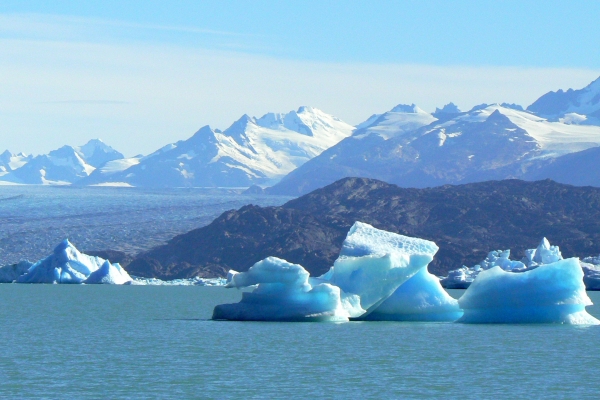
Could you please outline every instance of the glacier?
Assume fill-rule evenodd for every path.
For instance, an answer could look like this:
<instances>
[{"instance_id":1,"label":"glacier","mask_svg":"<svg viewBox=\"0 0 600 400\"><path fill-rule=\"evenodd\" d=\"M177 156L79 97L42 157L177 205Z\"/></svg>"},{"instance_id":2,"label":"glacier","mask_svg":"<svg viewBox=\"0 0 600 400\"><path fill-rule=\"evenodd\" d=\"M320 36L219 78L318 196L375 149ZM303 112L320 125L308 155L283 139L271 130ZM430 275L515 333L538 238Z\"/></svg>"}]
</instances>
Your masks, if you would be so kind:
<instances>
[{"instance_id":1,"label":"glacier","mask_svg":"<svg viewBox=\"0 0 600 400\"><path fill-rule=\"evenodd\" d=\"M103 283L122 284L132 280L119 264L113 264L99 257L89 256L78 251L66 238L56 247L51 255L31 265L26 273L17 277L16 283L62 283L60 284Z\"/></svg>"},{"instance_id":2,"label":"glacier","mask_svg":"<svg viewBox=\"0 0 600 400\"><path fill-rule=\"evenodd\" d=\"M600 322L585 311L585 306L593 304L585 292L582 269L576 257L543 265L538 268L520 273L507 272L498 266L482 271L473 283L457 301L465 314L457 321L463 323L552 323L598 325Z\"/></svg>"},{"instance_id":3,"label":"glacier","mask_svg":"<svg viewBox=\"0 0 600 400\"><path fill-rule=\"evenodd\" d=\"M461 314L457 302L444 292L435 276L428 273L426 269L438 249L436 243L380 230L361 222L356 222L349 231L340 251L340 255L330 270L320 277L312 278L303 267L274 257L270 257L257 263L246 272L238 273L232 270L228 277L227 287L245 288L257 285L253 292L244 292L239 303L218 305L214 310L213 319L275 321L346 321L350 319L365 319L371 315L382 315L381 319L414 320L456 320ZM406 303L402 300L408 297L414 297L414 301Z\"/></svg>"}]
</instances>

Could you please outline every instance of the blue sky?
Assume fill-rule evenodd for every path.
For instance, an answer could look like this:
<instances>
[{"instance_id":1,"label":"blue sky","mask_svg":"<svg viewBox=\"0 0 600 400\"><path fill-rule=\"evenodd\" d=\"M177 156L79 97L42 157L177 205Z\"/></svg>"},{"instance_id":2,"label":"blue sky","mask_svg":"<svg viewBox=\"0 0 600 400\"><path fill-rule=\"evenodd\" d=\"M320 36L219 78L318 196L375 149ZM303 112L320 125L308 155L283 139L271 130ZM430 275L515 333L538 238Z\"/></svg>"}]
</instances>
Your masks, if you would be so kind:
<instances>
[{"instance_id":1,"label":"blue sky","mask_svg":"<svg viewBox=\"0 0 600 400\"><path fill-rule=\"evenodd\" d=\"M206 123L223 129L244 113L258 116L270 111L285 112L303 105L312 105L352 123L359 123L373 113L386 111L399 103L415 103L429 111L452 100L464 110L482 102L514 102L527 105L549 90L583 87L600 75L600 1L557 2L511 1L186 1L171 2L145 1L3 1L0 5L0 141L0 149L41 153L64 144L78 145L97 136L129 155L149 152L167 143L186 138Z\"/></svg>"}]
</instances>

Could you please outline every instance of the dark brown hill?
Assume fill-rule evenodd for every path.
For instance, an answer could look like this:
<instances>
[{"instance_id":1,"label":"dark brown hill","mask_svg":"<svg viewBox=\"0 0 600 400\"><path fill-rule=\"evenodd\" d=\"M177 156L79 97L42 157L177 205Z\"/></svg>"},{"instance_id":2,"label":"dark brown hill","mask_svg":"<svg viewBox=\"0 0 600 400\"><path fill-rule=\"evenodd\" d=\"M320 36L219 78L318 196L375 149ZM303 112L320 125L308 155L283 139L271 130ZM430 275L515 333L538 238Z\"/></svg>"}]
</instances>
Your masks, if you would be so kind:
<instances>
[{"instance_id":1,"label":"dark brown hill","mask_svg":"<svg viewBox=\"0 0 600 400\"><path fill-rule=\"evenodd\" d=\"M378 228L435 241L441 249L429 269L433 274L444 275L448 270L479 262L492 249L512 249L515 258L521 258L525 249L535 247L543 236L561 247L564 257L596 255L600 254L600 188L570 186L548 180L533 182L514 180L492 181L454 186L450 185L423 189L407 189L375 180L359 178L346 178L277 207L246 206L240 209L226 212L207 226L176 237L167 244L140 255L127 268L133 275L152 276L167 279L197 276L222 276L231 268L242 272L266 256L276 256L302 265L314 275L324 273L335 259L348 229L357 220L371 224Z\"/></svg>"}]
</instances>

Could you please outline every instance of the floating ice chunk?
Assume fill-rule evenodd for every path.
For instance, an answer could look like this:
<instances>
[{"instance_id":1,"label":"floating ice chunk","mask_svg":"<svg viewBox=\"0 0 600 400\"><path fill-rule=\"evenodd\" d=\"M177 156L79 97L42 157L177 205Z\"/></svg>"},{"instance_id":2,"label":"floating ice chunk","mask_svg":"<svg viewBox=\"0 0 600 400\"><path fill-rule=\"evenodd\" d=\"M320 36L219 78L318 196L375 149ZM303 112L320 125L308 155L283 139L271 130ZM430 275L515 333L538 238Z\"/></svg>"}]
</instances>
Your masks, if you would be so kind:
<instances>
[{"instance_id":1,"label":"floating ice chunk","mask_svg":"<svg viewBox=\"0 0 600 400\"><path fill-rule=\"evenodd\" d=\"M240 288L257 285L253 292L244 292L240 303L217 305L213 312L213 319L220 319L244 321L347 321L349 316L342 303L339 288L326 283L319 283L313 286L309 281L309 274L302 266L274 257L268 257L252 266L247 272L237 273L233 271L228 275L228 282L226 286Z\"/></svg>"},{"instance_id":2,"label":"floating ice chunk","mask_svg":"<svg viewBox=\"0 0 600 400\"><path fill-rule=\"evenodd\" d=\"M356 222L351 228L342 246L339 258L335 261L334 266L320 279L340 288L346 296L355 295L360 298L360 308L369 313L375 309L393 293L397 288L430 263L438 249L437 245L433 242L421 239L409 237L377 229L365 223ZM349 310L351 317L361 317L354 311Z\"/></svg>"},{"instance_id":3,"label":"floating ice chunk","mask_svg":"<svg viewBox=\"0 0 600 400\"><path fill-rule=\"evenodd\" d=\"M456 300L449 295L442 287L437 277L429 273L426 267L422 267L420 271L399 287L396 291L371 313L363 319L368 320L422 321L454 321L460 318L463 314Z\"/></svg>"},{"instance_id":4,"label":"floating ice chunk","mask_svg":"<svg viewBox=\"0 0 600 400\"><path fill-rule=\"evenodd\" d=\"M65 238L54 250L53 254L37 262L30 267L27 272L16 279L16 283L69 283L73 284L88 283L103 283L122 284L132 280L125 270L118 264L112 264L99 257L89 256L80 252Z\"/></svg>"},{"instance_id":5,"label":"floating ice chunk","mask_svg":"<svg viewBox=\"0 0 600 400\"><path fill-rule=\"evenodd\" d=\"M582 261L580 262L584 275L583 281L585 285L587 290L593 290L597 291L600 290L600 265L596 265Z\"/></svg>"},{"instance_id":6,"label":"floating ice chunk","mask_svg":"<svg viewBox=\"0 0 600 400\"><path fill-rule=\"evenodd\" d=\"M524 259L522 261L526 264L528 268L532 268L541 265L553 263L563 259L562 255L558 246L551 246L548 240L544 237L536 249L532 249L526 250Z\"/></svg>"},{"instance_id":7,"label":"floating ice chunk","mask_svg":"<svg viewBox=\"0 0 600 400\"><path fill-rule=\"evenodd\" d=\"M583 273L578 259L572 258L541 266L532 270L520 273L507 272L498 266L482 272L458 301L460 306L464 311L464 316L457 322L472 323L553 323L576 324L600 324L600 322L585 311L585 306L592 304L585 291L583 280Z\"/></svg>"},{"instance_id":8,"label":"floating ice chunk","mask_svg":"<svg viewBox=\"0 0 600 400\"><path fill-rule=\"evenodd\" d=\"M54 253L46 258L37 262L31 266L28 272L17 279L17 283L82 283L90 274L98 269L104 263L104 259L97 257L89 256L81 253L66 239L54 249Z\"/></svg>"},{"instance_id":9,"label":"floating ice chunk","mask_svg":"<svg viewBox=\"0 0 600 400\"><path fill-rule=\"evenodd\" d=\"M0 283L11 283L17 279L20 276L28 272L29 268L33 265L31 262L23 260L16 264L8 265L0 267Z\"/></svg>"},{"instance_id":10,"label":"floating ice chunk","mask_svg":"<svg viewBox=\"0 0 600 400\"><path fill-rule=\"evenodd\" d=\"M132 281L132 279L129 275L118 263L112 264L107 260L106 260L99 269L91 273L87 279L82 283L89 284L114 284L121 285Z\"/></svg>"},{"instance_id":11,"label":"floating ice chunk","mask_svg":"<svg viewBox=\"0 0 600 400\"><path fill-rule=\"evenodd\" d=\"M164 280L156 278L148 278L136 277L132 276L132 281L125 284L136 285L165 286L226 286L226 279L222 278L202 278L198 277L182 279Z\"/></svg>"},{"instance_id":12,"label":"floating ice chunk","mask_svg":"<svg viewBox=\"0 0 600 400\"><path fill-rule=\"evenodd\" d=\"M536 268L541 265L552 263L563 259L562 255L558 246L551 246L548 240L544 237L536 249L529 249L525 251L525 257L520 261L515 261L510 259L510 250L501 250L491 251L483 261L476 265L470 268L464 266L456 270L449 271L448 276L441 279L441 283L444 288L453 289L467 289L480 272L498 266L506 271L517 272L522 272Z\"/></svg>"}]
</instances>

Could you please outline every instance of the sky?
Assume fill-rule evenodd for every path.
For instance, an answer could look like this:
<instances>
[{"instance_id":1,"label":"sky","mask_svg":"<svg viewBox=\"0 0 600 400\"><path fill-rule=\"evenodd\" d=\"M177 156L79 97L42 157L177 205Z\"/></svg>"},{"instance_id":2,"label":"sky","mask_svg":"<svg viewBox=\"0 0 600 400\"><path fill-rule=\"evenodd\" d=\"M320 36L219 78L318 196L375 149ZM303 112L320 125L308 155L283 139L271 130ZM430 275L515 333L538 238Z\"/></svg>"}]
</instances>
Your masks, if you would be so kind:
<instances>
[{"instance_id":1,"label":"sky","mask_svg":"<svg viewBox=\"0 0 600 400\"><path fill-rule=\"evenodd\" d=\"M41 154L64 145L80 145L96 137L129 156L149 153L169 143L188 138L202 126L225 129L244 114L258 117L268 112L287 112L304 105L313 106L356 125L373 114L385 112L400 103L415 104L429 112L451 101L465 111L480 103L510 102L527 106L549 90L582 88L600 76L600 2L596 1L540 1L257 1L51 1L0 1L0 150Z\"/></svg>"}]
</instances>

